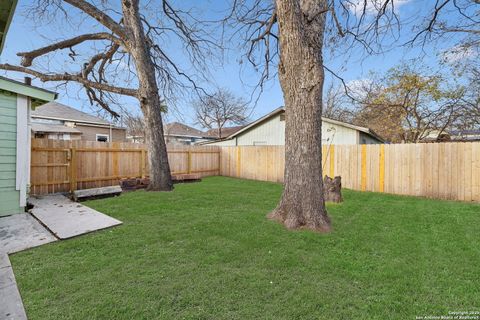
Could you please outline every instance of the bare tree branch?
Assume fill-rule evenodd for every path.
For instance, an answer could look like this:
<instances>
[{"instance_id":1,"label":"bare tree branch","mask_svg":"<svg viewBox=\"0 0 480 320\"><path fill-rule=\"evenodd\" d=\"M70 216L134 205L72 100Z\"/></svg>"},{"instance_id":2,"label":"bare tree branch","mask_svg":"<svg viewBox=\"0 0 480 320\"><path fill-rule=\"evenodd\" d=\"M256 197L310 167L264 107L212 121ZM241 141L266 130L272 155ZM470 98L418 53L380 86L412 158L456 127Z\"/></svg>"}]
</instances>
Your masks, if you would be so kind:
<instances>
[{"instance_id":1,"label":"bare tree branch","mask_svg":"<svg viewBox=\"0 0 480 320\"><path fill-rule=\"evenodd\" d=\"M108 15L93 5L83 0L61 0L79 9L83 12L89 15L110 30L120 38L125 39L126 37L126 31L124 27L120 24L116 22Z\"/></svg>"},{"instance_id":2,"label":"bare tree branch","mask_svg":"<svg viewBox=\"0 0 480 320\"><path fill-rule=\"evenodd\" d=\"M104 83L100 83L88 80L79 74L70 74L66 73L62 74L47 74L24 67L7 64L0 64L0 69L11 71L20 72L28 74L38 78L43 82L54 81L74 81L80 83L86 87L93 88L99 90L103 90L114 93L131 96L133 97L137 97L137 90L132 89L128 88L118 87L112 86Z\"/></svg>"},{"instance_id":3,"label":"bare tree branch","mask_svg":"<svg viewBox=\"0 0 480 320\"><path fill-rule=\"evenodd\" d=\"M30 67L32 64L34 59L38 57L49 53L54 51L72 47L88 40L109 40L114 42L119 45L123 45L123 43L120 39L116 37L111 34L102 32L103 33L97 33L80 35L70 39L64 40L44 47L28 52L21 52L16 54L22 57L21 65L25 67Z\"/></svg>"},{"instance_id":4,"label":"bare tree branch","mask_svg":"<svg viewBox=\"0 0 480 320\"><path fill-rule=\"evenodd\" d=\"M469 33L471 34L480 35L480 29L469 29L451 28L443 28L441 29L443 32L450 33Z\"/></svg>"},{"instance_id":5,"label":"bare tree branch","mask_svg":"<svg viewBox=\"0 0 480 320\"><path fill-rule=\"evenodd\" d=\"M237 97L232 93L225 89L219 89L212 95L204 96L195 101L194 106L196 117L196 123L205 128L217 130L217 138L224 138L225 136L222 132L227 123L239 125L244 124L247 120L247 103L241 98Z\"/></svg>"},{"instance_id":6,"label":"bare tree branch","mask_svg":"<svg viewBox=\"0 0 480 320\"><path fill-rule=\"evenodd\" d=\"M102 92L100 92L100 97L96 94L95 90L87 86L85 86L86 92L92 106L94 102L99 104L103 109L110 113L113 117L118 118L119 114L110 108L110 107L105 101L102 96Z\"/></svg>"}]
</instances>

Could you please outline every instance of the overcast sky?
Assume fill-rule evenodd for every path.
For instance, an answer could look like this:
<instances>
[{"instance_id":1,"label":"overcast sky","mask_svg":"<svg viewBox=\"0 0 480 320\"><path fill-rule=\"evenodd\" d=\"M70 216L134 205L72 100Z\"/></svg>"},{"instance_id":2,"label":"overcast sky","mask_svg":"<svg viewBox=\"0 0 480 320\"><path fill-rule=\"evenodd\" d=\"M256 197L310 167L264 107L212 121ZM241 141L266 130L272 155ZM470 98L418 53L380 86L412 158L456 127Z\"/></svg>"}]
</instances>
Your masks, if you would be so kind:
<instances>
[{"instance_id":1,"label":"overcast sky","mask_svg":"<svg viewBox=\"0 0 480 320\"><path fill-rule=\"evenodd\" d=\"M410 28L405 28L401 33L396 45L383 54L366 58L359 52L354 51L347 55L337 54L333 57L326 51L325 65L334 70L347 81L355 81L367 79L370 71L383 72L405 60L422 57L425 64L435 67L438 63L438 55L445 50L452 46L456 39L432 44L428 43L422 48L411 48L401 45L413 37ZM19 64L17 52L28 51L49 43L53 40L58 40L88 32L97 32L102 29L92 23L83 24L80 32L73 22L72 26L53 21L44 21L40 24L25 15L25 10L35 0L19 0L19 4L11 26L0 62L4 63ZM241 56L236 47L236 43L226 43L230 50L226 51L223 65L218 64L212 64L211 77L212 83L229 89L235 93L246 98L250 97L253 85L258 76L253 69L241 63ZM252 120L261 116L278 107L283 105L282 93L277 79L273 79L266 86L256 105L252 105ZM195 6L203 18L216 19L224 14L228 8L228 1L209 1L192 0L188 1L173 1L184 7ZM64 89L58 90L59 96L58 101L87 112L94 112L96 108L89 105L88 100L76 86L69 86L66 93ZM406 21L431 7L433 0L396 0L396 11L400 18ZM178 108L179 112L169 115L168 121L180 120L190 124L194 122L192 109L189 100L178 100ZM54 55L50 63L57 66L68 65L71 69L72 63L65 59L66 52ZM125 99L121 102L133 110L139 110L133 99ZM22 74L8 73L9 78L23 79ZM35 82L33 84L52 89L52 85ZM74 14L76 18L80 19L81 15L73 9L67 11ZM327 83L333 78L327 73ZM176 58L182 61L182 56L180 52ZM353 15L359 9L352 8Z\"/></svg>"}]
</instances>

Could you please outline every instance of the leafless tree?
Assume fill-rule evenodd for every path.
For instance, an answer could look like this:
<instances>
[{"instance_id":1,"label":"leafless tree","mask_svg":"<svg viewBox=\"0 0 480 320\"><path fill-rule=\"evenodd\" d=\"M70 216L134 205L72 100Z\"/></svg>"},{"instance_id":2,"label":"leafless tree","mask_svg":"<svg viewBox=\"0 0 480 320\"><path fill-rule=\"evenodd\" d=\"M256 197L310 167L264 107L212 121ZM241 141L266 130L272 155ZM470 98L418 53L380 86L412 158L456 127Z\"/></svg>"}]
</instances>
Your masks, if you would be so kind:
<instances>
[{"instance_id":1,"label":"leafless tree","mask_svg":"<svg viewBox=\"0 0 480 320\"><path fill-rule=\"evenodd\" d=\"M460 102L465 106L465 113L455 121L454 128L458 130L471 130L480 128L480 40L480 36L475 44L471 37L468 42L464 41L463 45L456 46L442 53L442 63L446 67L451 78L460 79L465 83L465 92Z\"/></svg>"},{"instance_id":2,"label":"leafless tree","mask_svg":"<svg viewBox=\"0 0 480 320\"><path fill-rule=\"evenodd\" d=\"M87 20L94 21L98 32L80 34L31 51L17 53L22 58L21 65L0 64L0 69L25 73L35 77L44 82L78 83L82 86L91 102L95 103L115 116L119 115L109 103L114 95L128 96L137 99L145 121L145 128L148 143L150 167L150 183L149 190L169 190L173 189L163 131L161 99L167 99L178 90L187 88L202 91L198 84L199 76L190 76L181 66L177 57L181 48L186 59L195 67L203 70L197 74L205 74L205 57L212 53L212 48L217 49L216 44L200 21L193 16L190 11L176 8L167 0L150 1L142 8L139 0L104 1L76 0L36 0L30 12L32 16L51 17L60 16L65 18L65 24L75 21L76 14ZM64 59L72 61L68 69L64 63L50 64L46 71L41 71L39 66L33 66L36 60L54 54L60 51L68 53ZM175 50L169 51L167 43L176 43ZM85 48L89 48L88 53L84 54ZM82 24L76 29L81 30Z\"/></svg>"},{"instance_id":3,"label":"leafless tree","mask_svg":"<svg viewBox=\"0 0 480 320\"><path fill-rule=\"evenodd\" d=\"M355 113L354 106L350 98L346 96L343 86L337 85L333 82L331 82L326 91L325 96L322 115L327 118L349 123L352 123Z\"/></svg>"},{"instance_id":4,"label":"leafless tree","mask_svg":"<svg viewBox=\"0 0 480 320\"><path fill-rule=\"evenodd\" d=\"M388 0L381 1L373 17L367 13L367 0L358 15L352 15L353 2L347 1L283 0L269 1L253 0L236 0L230 17L246 44L246 59L256 68L261 70L259 87L263 89L263 83L278 71L278 75L283 92L286 110L286 128L284 190L279 204L269 217L282 223L289 229L305 228L320 231L330 231L331 225L325 207L322 176L321 151L321 119L322 115L324 71L323 55L325 43L333 43L339 39L360 45L371 54L379 43L379 35L398 21L393 2ZM278 69L273 67L278 63Z\"/></svg>"},{"instance_id":5,"label":"leafless tree","mask_svg":"<svg viewBox=\"0 0 480 320\"><path fill-rule=\"evenodd\" d=\"M143 116L125 112L122 116L122 121L125 126L127 130L127 135L131 136L134 142L145 142L145 121Z\"/></svg>"},{"instance_id":6,"label":"leafless tree","mask_svg":"<svg viewBox=\"0 0 480 320\"><path fill-rule=\"evenodd\" d=\"M194 104L196 119L196 123L205 128L212 129L216 129L218 138L223 138L222 130L227 124L240 125L245 124L248 118L247 114L248 110L247 102L243 99L234 95L230 90L220 88L213 94L209 95L205 95L196 100Z\"/></svg>"},{"instance_id":7,"label":"leafless tree","mask_svg":"<svg viewBox=\"0 0 480 320\"><path fill-rule=\"evenodd\" d=\"M423 18L420 23L414 23L412 28L415 32L408 44L413 45L420 43L423 45L427 42L449 39L452 34L460 34L464 37L460 37L455 46L458 47L474 47L480 45L480 14L479 12L480 0L435 0L433 7Z\"/></svg>"},{"instance_id":8,"label":"leafless tree","mask_svg":"<svg viewBox=\"0 0 480 320\"><path fill-rule=\"evenodd\" d=\"M345 0L277 0L273 1L253 0L234 0L233 10L227 18L237 30L236 34L243 38L246 48L245 58L261 73L258 87L262 88L265 81L278 74L284 96L286 111L285 172L284 190L279 205L268 217L279 221L289 228L304 228L322 231L331 230L330 221L325 208L323 194L321 156L321 121L323 101L322 95L325 69L345 84L344 80L330 68L324 65L324 53L326 49L347 54L355 47L360 48L367 55L378 53L386 46L391 47L398 43L400 29L402 24L396 10L397 1L393 0L372 1L368 0L353 1ZM442 6L439 0L423 18L433 22L446 5ZM416 25L423 25L425 19L415 19ZM456 0L445 0L451 6L455 7ZM426 27L426 33L432 33L431 28Z\"/></svg>"}]
</instances>

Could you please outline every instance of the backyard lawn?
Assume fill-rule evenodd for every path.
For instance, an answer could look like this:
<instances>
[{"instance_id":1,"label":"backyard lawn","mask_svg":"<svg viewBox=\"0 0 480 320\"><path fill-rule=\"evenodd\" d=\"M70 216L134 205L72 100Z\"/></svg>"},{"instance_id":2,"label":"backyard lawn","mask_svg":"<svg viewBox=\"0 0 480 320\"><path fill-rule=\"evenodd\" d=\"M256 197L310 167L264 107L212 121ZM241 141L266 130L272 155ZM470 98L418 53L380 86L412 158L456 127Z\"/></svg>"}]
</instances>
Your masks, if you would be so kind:
<instances>
[{"instance_id":1,"label":"backyard lawn","mask_svg":"<svg viewBox=\"0 0 480 320\"><path fill-rule=\"evenodd\" d=\"M130 192L119 197L87 202L89 206L123 221L122 226L37 248L10 256L29 319L413 319L417 316L446 315L450 311L480 311L480 205L369 193L344 190L345 204L328 206L334 229L331 234L320 234L307 231L290 231L264 217L275 207L281 193L281 185L277 184L211 176L198 183L177 185L173 193Z\"/></svg>"}]
</instances>

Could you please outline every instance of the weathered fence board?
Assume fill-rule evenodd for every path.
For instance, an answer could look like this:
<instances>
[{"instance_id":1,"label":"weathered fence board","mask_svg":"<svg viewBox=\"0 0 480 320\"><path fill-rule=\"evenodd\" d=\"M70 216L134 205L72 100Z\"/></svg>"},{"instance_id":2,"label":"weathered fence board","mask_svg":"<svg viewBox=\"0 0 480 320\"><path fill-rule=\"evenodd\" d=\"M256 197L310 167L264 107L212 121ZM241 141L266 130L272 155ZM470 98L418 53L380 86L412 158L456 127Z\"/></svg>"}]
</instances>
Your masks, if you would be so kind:
<instances>
[{"instance_id":1,"label":"weathered fence board","mask_svg":"<svg viewBox=\"0 0 480 320\"><path fill-rule=\"evenodd\" d=\"M120 179L127 178L144 177L148 176L149 168L146 149L144 145L140 144L114 142L110 143L84 141L37 139L32 139L30 192L36 195L110 186L118 184ZM169 146L168 150L170 167L173 174L197 173L203 176L219 174L220 167L220 150L216 147L174 147Z\"/></svg>"}]
</instances>

